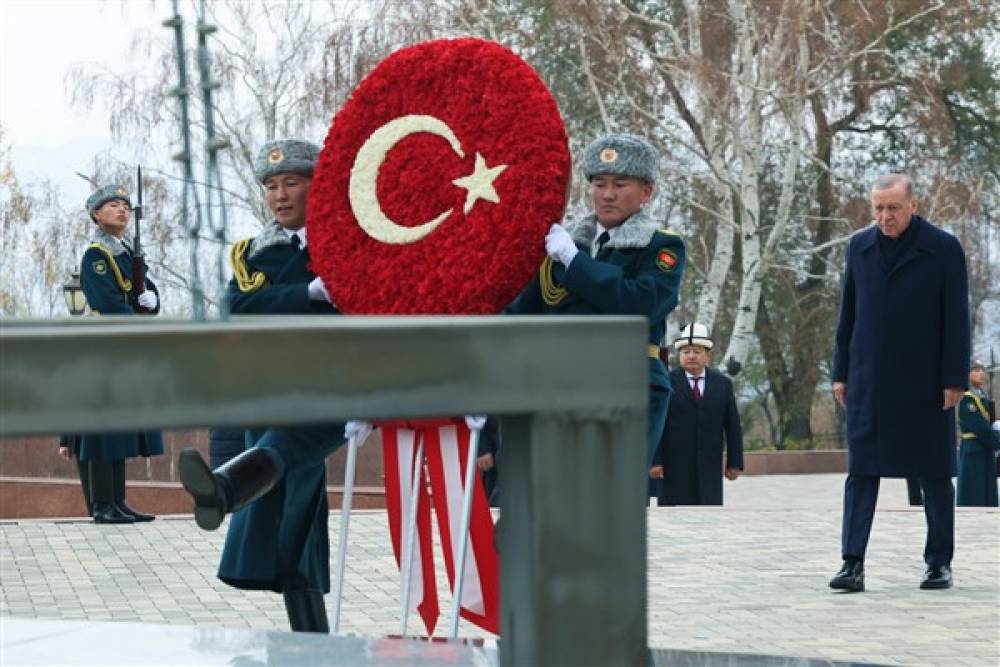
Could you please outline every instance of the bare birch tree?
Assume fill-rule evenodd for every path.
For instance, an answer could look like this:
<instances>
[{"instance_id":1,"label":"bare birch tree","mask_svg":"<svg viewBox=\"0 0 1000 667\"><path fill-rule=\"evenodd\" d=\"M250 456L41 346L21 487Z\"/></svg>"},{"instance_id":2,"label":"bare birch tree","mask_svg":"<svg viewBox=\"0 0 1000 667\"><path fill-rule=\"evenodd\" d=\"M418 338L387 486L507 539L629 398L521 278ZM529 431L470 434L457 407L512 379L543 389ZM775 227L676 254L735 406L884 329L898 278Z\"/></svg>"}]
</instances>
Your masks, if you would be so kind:
<instances>
[{"instance_id":1,"label":"bare birch tree","mask_svg":"<svg viewBox=\"0 0 1000 667\"><path fill-rule=\"evenodd\" d=\"M667 193L679 206L673 210L689 239L688 299L679 309L714 328L722 357L744 364L752 347L760 342L783 437L810 440L810 409L828 356L839 275L839 249L852 231L868 222L866 191L872 172L893 168L862 143L845 140L862 126L885 123L884 98L905 99L908 92L923 97L940 77L934 64L935 30L947 32L950 25L963 40L989 24L990 4L977 1L807 2L803 0L617 1L560 0L553 3L504 0L447 0L442 31L462 30L512 43L547 79L564 110L575 147L600 131L632 131L647 135L661 148ZM910 117L910 131L922 132L931 116ZM877 126L870 140L884 141Z\"/></svg>"}]
</instances>

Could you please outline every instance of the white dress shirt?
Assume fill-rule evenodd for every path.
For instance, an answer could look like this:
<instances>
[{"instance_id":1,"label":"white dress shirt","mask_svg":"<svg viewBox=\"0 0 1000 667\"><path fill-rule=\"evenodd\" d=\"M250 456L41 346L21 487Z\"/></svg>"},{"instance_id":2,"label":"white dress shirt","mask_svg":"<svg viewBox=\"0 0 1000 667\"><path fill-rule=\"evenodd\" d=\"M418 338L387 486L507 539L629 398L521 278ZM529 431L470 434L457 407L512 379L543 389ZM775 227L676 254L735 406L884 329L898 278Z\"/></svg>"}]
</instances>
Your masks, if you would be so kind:
<instances>
[{"instance_id":1,"label":"white dress shirt","mask_svg":"<svg viewBox=\"0 0 1000 667\"><path fill-rule=\"evenodd\" d=\"M304 226L297 230L291 230L286 228L282 228L282 229L290 239L294 236L298 236L300 244L300 249L304 249L307 245L306 234L306 227Z\"/></svg>"},{"instance_id":2,"label":"white dress shirt","mask_svg":"<svg viewBox=\"0 0 1000 667\"><path fill-rule=\"evenodd\" d=\"M614 236L614 233L617 228L610 229L606 229L599 223L597 223L595 236L590 245L590 254L592 258L595 258L599 250L598 240L604 232L608 232L609 240L603 245L606 246Z\"/></svg>"}]
</instances>

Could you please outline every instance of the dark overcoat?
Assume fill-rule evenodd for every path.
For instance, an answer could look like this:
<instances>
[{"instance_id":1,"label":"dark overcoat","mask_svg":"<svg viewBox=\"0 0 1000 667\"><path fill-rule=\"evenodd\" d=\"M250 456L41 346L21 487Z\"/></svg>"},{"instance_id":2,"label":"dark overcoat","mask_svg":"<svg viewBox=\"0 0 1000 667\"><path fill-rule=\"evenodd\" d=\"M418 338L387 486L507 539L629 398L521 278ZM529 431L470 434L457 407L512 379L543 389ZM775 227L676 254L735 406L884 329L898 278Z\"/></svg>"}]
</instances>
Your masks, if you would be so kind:
<instances>
[{"instance_id":1,"label":"dark overcoat","mask_svg":"<svg viewBox=\"0 0 1000 667\"><path fill-rule=\"evenodd\" d=\"M664 466L664 477L660 484L659 505L721 505L723 501L723 451L726 455L726 467L743 470L743 444L741 424L731 379L710 368L706 368L704 395L696 402L684 369L674 369L669 374L673 389L669 416L653 464Z\"/></svg>"},{"instance_id":2,"label":"dark overcoat","mask_svg":"<svg viewBox=\"0 0 1000 667\"><path fill-rule=\"evenodd\" d=\"M330 591L328 519L329 511L326 489L325 461L327 440L318 439L313 447L304 447L292 437L298 430L292 428L246 432L246 448L269 446L284 464L285 476L267 494L232 515L218 571L220 580L237 588L282 591L308 589L326 592ZM309 300L308 284L315 276L309 268L309 248L296 248L276 223L272 223L259 237L236 242L230 257L234 275L228 287L229 307L234 314L330 314L338 312L329 303ZM339 445L343 440L343 426L339 424L328 441Z\"/></svg>"},{"instance_id":3,"label":"dark overcoat","mask_svg":"<svg viewBox=\"0 0 1000 667\"><path fill-rule=\"evenodd\" d=\"M262 497L232 515L218 570L219 579L236 588L279 592L310 589L325 593L330 591L328 521L329 511L324 460L287 471L283 479ZM263 432L247 431L247 447L258 444Z\"/></svg>"},{"instance_id":4,"label":"dark overcoat","mask_svg":"<svg viewBox=\"0 0 1000 667\"><path fill-rule=\"evenodd\" d=\"M956 238L917 216L911 217L915 238L889 271L878 242L875 225L856 233L849 241L835 345L832 380L846 383L846 426L849 452L848 471L857 476L946 478L956 474L955 410L942 411L944 388L967 386L970 350L970 327L967 274L964 252Z\"/></svg>"},{"instance_id":5,"label":"dark overcoat","mask_svg":"<svg viewBox=\"0 0 1000 667\"><path fill-rule=\"evenodd\" d=\"M82 256L80 268L80 282L89 307L94 315L132 315L140 313L132 285L134 279L131 250L119 240L101 230ZM81 437L78 452L79 460L119 460L138 456L148 457L162 454L165 449L160 431L142 431L137 432L86 434ZM144 283L146 290L159 294L155 285L148 277L148 272ZM158 302L153 314L160 312Z\"/></svg>"}]
</instances>

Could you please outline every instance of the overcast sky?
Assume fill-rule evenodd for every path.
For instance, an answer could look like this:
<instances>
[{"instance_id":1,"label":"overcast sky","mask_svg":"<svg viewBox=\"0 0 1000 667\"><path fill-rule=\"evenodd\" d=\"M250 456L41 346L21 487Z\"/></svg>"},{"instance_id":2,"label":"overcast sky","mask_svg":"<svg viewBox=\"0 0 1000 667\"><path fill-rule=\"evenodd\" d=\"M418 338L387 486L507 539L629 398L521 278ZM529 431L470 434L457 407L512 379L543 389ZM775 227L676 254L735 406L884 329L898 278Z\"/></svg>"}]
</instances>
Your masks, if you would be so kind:
<instances>
[{"instance_id":1,"label":"overcast sky","mask_svg":"<svg viewBox=\"0 0 1000 667\"><path fill-rule=\"evenodd\" d=\"M83 202L91 190L89 185L74 175L75 171L86 171L94 155L113 147L105 108L96 107L88 113L70 108L65 77L71 67L84 63L102 64L113 70L126 69L129 60L128 41L137 30L163 29L159 24L173 13L166 0L133 0L126 2L115 0L0 0L0 119L5 129L5 140L11 145L15 169L22 184L46 178L59 185L64 195L64 203ZM118 155L128 155L121 147L116 147Z\"/></svg>"}]
</instances>

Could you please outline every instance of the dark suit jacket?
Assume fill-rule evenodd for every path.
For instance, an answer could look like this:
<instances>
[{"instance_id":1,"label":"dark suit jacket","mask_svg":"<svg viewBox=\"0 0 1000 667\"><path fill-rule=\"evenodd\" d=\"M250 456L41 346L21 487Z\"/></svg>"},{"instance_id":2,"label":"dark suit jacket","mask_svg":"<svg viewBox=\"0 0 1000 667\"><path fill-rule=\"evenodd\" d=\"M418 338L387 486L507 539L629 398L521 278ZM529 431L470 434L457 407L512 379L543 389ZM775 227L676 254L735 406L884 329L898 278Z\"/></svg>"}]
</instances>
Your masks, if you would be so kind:
<instances>
[{"instance_id":1,"label":"dark suit jacket","mask_svg":"<svg viewBox=\"0 0 1000 667\"><path fill-rule=\"evenodd\" d=\"M675 505L721 505L723 501L722 477L723 473L722 453L725 447L727 467L743 469L743 448L741 424L731 381L728 377L710 368L706 369L704 394L700 402L695 400L684 370L679 368L671 371L669 375L673 390L666 426L654 459L654 465L664 465L664 472L659 499L660 504Z\"/></svg>"}]
</instances>

